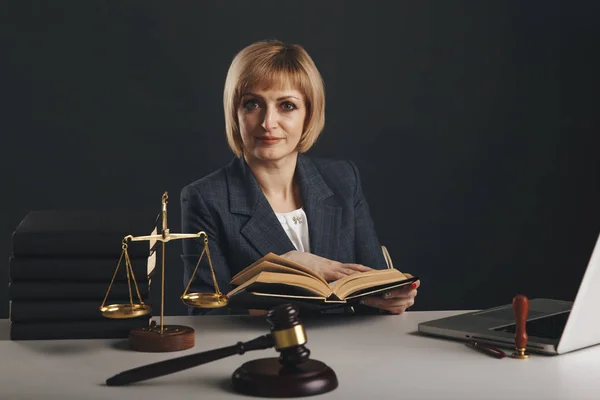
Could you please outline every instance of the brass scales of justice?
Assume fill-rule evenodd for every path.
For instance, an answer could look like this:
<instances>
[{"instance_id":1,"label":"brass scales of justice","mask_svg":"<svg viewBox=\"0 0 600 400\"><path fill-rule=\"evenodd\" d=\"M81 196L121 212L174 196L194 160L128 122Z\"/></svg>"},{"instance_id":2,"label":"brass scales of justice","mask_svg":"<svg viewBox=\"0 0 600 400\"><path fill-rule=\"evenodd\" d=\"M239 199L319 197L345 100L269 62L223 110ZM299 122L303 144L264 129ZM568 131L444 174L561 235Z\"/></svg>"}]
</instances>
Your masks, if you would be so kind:
<instances>
[{"instance_id":1,"label":"brass scales of justice","mask_svg":"<svg viewBox=\"0 0 600 400\"><path fill-rule=\"evenodd\" d=\"M204 232L186 234L182 233L171 233L167 224L167 211L168 195L166 191L162 196L162 229L159 235L136 236L128 235L122 240L122 251L111 281L103 301L99 309L104 317L118 319L135 318L151 314L152 310L150 306L144 303L140 294L127 249L129 241L160 241L162 246L161 275L161 297L160 324L156 324L154 320L148 327L134 328L129 333L129 342L131 349L143 352L164 352L184 350L194 346L194 330L190 327L179 325L164 325L165 243L174 240L200 238L204 237L204 247L188 283L181 297L182 302L189 306L200 308L217 308L226 306L228 302L228 297L220 292L213 267L208 246L208 235ZM215 293L187 293L202 259L205 253L208 259L215 289ZM112 286L123 259L125 259L126 276L129 289L129 303L105 305ZM139 303L134 303L132 293L131 282L133 282Z\"/></svg>"}]
</instances>

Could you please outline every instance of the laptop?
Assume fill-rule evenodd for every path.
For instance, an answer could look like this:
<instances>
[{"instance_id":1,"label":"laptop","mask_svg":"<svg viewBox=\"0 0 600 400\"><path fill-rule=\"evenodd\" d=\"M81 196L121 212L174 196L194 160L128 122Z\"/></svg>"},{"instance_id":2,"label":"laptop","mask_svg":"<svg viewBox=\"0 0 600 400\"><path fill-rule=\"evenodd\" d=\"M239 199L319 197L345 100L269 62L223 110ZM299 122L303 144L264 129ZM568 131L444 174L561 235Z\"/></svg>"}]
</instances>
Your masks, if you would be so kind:
<instances>
[{"instance_id":1,"label":"laptop","mask_svg":"<svg viewBox=\"0 0 600 400\"><path fill-rule=\"evenodd\" d=\"M529 300L529 310L526 322L526 330L528 337L527 348L529 352L553 355L561 354L580 349L600 343L600 319L597 312L600 307L600 236L599 235L575 298L574 302L551 299L538 298ZM446 338L462 340L472 340L497 346L515 349L515 320L511 303L502 306L424 322L418 324L418 331L424 334Z\"/></svg>"}]
</instances>

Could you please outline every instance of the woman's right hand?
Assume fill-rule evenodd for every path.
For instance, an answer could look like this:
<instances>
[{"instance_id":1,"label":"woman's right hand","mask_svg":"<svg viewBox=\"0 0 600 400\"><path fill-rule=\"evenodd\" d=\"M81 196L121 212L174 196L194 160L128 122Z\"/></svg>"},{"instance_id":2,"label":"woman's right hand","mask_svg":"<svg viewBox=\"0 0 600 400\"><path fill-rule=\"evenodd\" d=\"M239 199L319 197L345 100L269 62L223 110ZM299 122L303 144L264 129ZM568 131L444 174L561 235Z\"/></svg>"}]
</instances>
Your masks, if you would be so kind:
<instances>
[{"instance_id":1,"label":"woman's right hand","mask_svg":"<svg viewBox=\"0 0 600 400\"><path fill-rule=\"evenodd\" d=\"M356 273L371 271L372 268L359 264L347 263L343 263L322 257L309 253L296 251L294 250L281 255L283 257L313 270L329 282L337 280Z\"/></svg>"}]
</instances>

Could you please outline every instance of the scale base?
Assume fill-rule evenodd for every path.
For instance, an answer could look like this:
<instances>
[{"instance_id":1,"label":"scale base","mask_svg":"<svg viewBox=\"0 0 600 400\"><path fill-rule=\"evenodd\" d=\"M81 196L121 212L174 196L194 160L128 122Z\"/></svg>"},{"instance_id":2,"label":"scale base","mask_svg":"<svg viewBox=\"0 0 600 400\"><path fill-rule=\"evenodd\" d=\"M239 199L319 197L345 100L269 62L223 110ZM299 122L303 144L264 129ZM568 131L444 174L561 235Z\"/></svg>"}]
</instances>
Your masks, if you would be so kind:
<instances>
[{"instance_id":1,"label":"scale base","mask_svg":"<svg viewBox=\"0 0 600 400\"><path fill-rule=\"evenodd\" d=\"M193 328L179 325L163 325L163 332L161 333L160 325L157 325L154 320L151 325L147 327L132 329L129 333L129 344L131 349L140 352L167 352L180 351L194 347L195 343L195 332Z\"/></svg>"},{"instance_id":2,"label":"scale base","mask_svg":"<svg viewBox=\"0 0 600 400\"><path fill-rule=\"evenodd\" d=\"M247 362L238 368L232 375L233 388L236 392L257 397L301 397L321 394L334 390L339 384L335 373L330 367L319 361L310 359L291 368L284 369L277 358L264 358Z\"/></svg>"}]
</instances>

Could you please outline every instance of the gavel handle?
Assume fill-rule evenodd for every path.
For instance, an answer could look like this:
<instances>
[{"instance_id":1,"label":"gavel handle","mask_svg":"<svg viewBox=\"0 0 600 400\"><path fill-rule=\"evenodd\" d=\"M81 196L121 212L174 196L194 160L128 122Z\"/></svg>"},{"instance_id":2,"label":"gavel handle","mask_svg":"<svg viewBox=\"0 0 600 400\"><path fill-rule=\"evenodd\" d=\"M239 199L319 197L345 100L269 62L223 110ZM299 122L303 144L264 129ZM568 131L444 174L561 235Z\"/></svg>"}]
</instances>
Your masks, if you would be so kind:
<instances>
[{"instance_id":1,"label":"gavel handle","mask_svg":"<svg viewBox=\"0 0 600 400\"><path fill-rule=\"evenodd\" d=\"M243 354L248 351L264 349L269 348L274 346L274 340L270 333L246 342L239 342L235 345L180 357L158 362L135 368L122 372L106 380L107 386L121 386L170 374L194 367L231 356L237 354Z\"/></svg>"}]
</instances>

